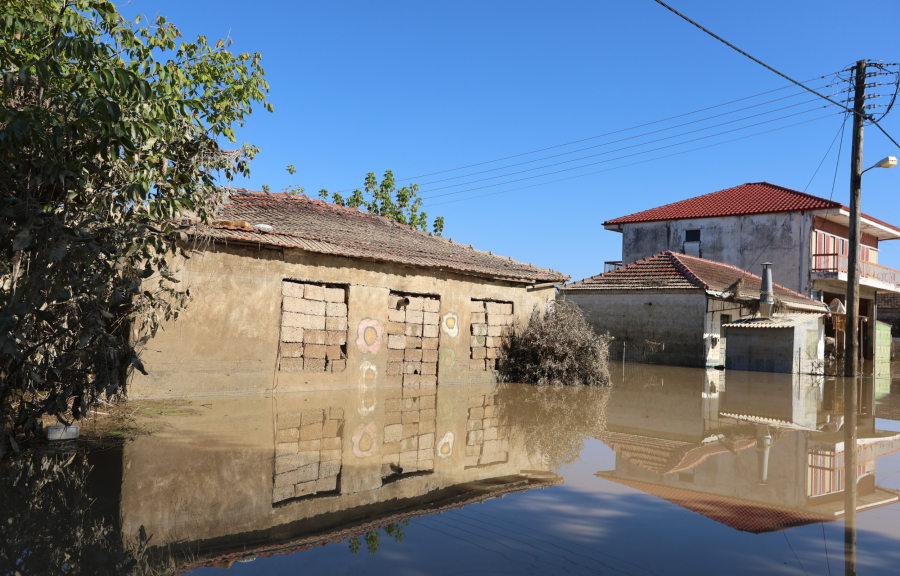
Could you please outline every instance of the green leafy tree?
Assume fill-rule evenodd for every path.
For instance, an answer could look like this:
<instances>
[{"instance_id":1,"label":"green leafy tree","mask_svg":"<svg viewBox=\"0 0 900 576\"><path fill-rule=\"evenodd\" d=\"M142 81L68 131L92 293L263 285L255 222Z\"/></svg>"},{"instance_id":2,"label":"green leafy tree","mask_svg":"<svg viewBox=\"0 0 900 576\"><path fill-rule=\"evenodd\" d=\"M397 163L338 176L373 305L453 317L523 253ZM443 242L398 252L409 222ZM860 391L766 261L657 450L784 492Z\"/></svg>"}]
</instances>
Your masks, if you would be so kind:
<instances>
[{"instance_id":1,"label":"green leafy tree","mask_svg":"<svg viewBox=\"0 0 900 576\"><path fill-rule=\"evenodd\" d=\"M421 211L422 199L418 197L418 185L414 184L397 189L395 179L391 170L387 170L380 184L374 173L367 173L364 186L365 193L358 189L345 201L337 192L333 196L334 203L355 208L361 207L373 213L424 231L428 231L428 216L426 212ZM441 236L444 226L444 217L437 217L434 222L433 231L435 235Z\"/></svg>"},{"instance_id":2,"label":"green leafy tree","mask_svg":"<svg viewBox=\"0 0 900 576\"><path fill-rule=\"evenodd\" d=\"M126 21L107 0L0 0L0 101L0 336L0 428L10 424L27 435L39 430L38 416L52 413L62 420L81 417L100 397L121 394L129 369L143 370L134 344L155 334L164 319L177 317L190 295L180 287L169 260L185 237L183 216L207 222L221 199L217 179L249 175L249 162L259 150L246 144L238 150L223 150L218 143L235 140L235 128L242 126L255 105L273 111L266 99L268 87L258 53L231 53L229 39L210 44L204 35L188 42L164 17Z\"/></svg>"},{"instance_id":3,"label":"green leafy tree","mask_svg":"<svg viewBox=\"0 0 900 576\"><path fill-rule=\"evenodd\" d=\"M291 195L299 195L305 193L305 188L297 185L292 185L292 177L296 172L295 166L291 164L287 166L287 171L290 175L291 179L288 186L283 189L284 193Z\"/></svg>"}]
</instances>

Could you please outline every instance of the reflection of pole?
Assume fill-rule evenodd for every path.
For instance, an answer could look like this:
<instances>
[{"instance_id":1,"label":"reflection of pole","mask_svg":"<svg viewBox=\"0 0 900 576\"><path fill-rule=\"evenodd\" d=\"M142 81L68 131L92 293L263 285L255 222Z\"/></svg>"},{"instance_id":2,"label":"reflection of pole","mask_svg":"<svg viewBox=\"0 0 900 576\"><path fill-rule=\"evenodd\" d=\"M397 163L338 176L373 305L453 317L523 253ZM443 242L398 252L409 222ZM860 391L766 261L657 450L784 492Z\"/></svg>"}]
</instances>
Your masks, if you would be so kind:
<instances>
[{"instance_id":1,"label":"reflection of pole","mask_svg":"<svg viewBox=\"0 0 900 576\"><path fill-rule=\"evenodd\" d=\"M860 213L863 146L863 131L865 115L865 96L866 60L859 60L855 67L855 88L851 162L849 244L846 304L846 327L847 331L845 345L844 372L845 376L854 376L858 375L859 331L859 270L860 248Z\"/></svg>"},{"instance_id":2,"label":"reflection of pole","mask_svg":"<svg viewBox=\"0 0 900 576\"><path fill-rule=\"evenodd\" d=\"M844 377L844 506L845 536L845 574L855 576L857 572L856 554L857 546L856 514L857 506L857 413L857 378Z\"/></svg>"},{"instance_id":3,"label":"reflection of pole","mask_svg":"<svg viewBox=\"0 0 900 576\"><path fill-rule=\"evenodd\" d=\"M758 484L762 485L767 484L768 467L770 450L772 442L772 437L769 433L768 426L760 426L757 431L757 445L758 467Z\"/></svg>"}]
</instances>

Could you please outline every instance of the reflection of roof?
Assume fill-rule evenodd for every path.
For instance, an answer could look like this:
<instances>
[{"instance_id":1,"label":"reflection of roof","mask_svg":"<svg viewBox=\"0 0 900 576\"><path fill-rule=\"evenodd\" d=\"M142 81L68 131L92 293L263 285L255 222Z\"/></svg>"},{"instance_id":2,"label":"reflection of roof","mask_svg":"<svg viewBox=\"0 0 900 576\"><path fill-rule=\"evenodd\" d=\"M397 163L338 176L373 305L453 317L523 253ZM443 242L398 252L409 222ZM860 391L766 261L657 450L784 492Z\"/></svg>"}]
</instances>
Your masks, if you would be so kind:
<instances>
[{"instance_id":1,"label":"reflection of roof","mask_svg":"<svg viewBox=\"0 0 900 576\"><path fill-rule=\"evenodd\" d=\"M459 508L509 494L523 492L536 488L543 488L563 483L563 478L548 472L531 473L524 470L522 475L507 476L463 483L454 487L457 491L451 496L447 496L415 508L390 514L372 516L366 515L366 521L344 526L336 529L319 531L314 534L277 543L254 546L239 545L234 547L240 551L216 554L180 564L178 568L181 574L203 567L222 565L248 557L268 557L293 553L332 543L335 543L412 518L419 517ZM349 513L345 512L341 516L345 516Z\"/></svg>"},{"instance_id":2,"label":"reflection of roof","mask_svg":"<svg viewBox=\"0 0 900 576\"><path fill-rule=\"evenodd\" d=\"M781 316L768 318L762 317L752 317L740 318L723 326L731 329L731 327L740 328L792 328L796 326L798 319L791 316Z\"/></svg>"},{"instance_id":3,"label":"reflection of roof","mask_svg":"<svg viewBox=\"0 0 900 576\"><path fill-rule=\"evenodd\" d=\"M701 289L713 292L724 292L742 278L741 298L759 298L761 277L731 265L688 255L665 251L599 275L573 282L560 288L564 291L643 290L686 290ZM780 285L774 284L775 297L788 304L798 304L802 307L825 311L826 305Z\"/></svg>"},{"instance_id":4,"label":"reflection of roof","mask_svg":"<svg viewBox=\"0 0 900 576\"><path fill-rule=\"evenodd\" d=\"M628 486L695 512L735 529L758 534L782 530L791 527L834 520L836 516L806 510L776 506L732 497L718 495L624 479L613 476L609 473L597 472L598 476L623 485Z\"/></svg>"},{"instance_id":5,"label":"reflection of roof","mask_svg":"<svg viewBox=\"0 0 900 576\"><path fill-rule=\"evenodd\" d=\"M233 190L228 199L217 211L215 224L207 226L197 225L191 231L222 242L240 242L301 249L315 253L383 261L427 268L440 268L467 274L525 282L565 282L570 278L561 273L527 264L436 236L367 212L300 196ZM275 227L273 232L267 232L253 228L248 225L265 224Z\"/></svg>"},{"instance_id":6,"label":"reflection of roof","mask_svg":"<svg viewBox=\"0 0 900 576\"><path fill-rule=\"evenodd\" d=\"M618 454L633 464L660 475L671 474L694 468L712 456L728 452L727 448L718 443L698 444L642 436L624 433L610 432L598 437ZM738 443L736 447L737 451L755 446L755 439L749 439Z\"/></svg>"}]
</instances>

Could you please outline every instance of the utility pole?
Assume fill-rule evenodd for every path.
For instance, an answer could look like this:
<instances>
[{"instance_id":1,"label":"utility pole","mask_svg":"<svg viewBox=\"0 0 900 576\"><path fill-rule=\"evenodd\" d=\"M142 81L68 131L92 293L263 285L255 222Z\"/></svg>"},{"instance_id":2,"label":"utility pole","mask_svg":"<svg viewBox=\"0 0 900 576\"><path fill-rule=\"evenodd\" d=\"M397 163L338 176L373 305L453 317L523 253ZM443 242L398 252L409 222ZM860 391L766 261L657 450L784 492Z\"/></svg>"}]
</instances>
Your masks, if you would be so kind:
<instances>
[{"instance_id":1,"label":"utility pole","mask_svg":"<svg viewBox=\"0 0 900 576\"><path fill-rule=\"evenodd\" d=\"M846 303L846 331L844 361L844 375L849 378L858 376L859 336L858 332L859 322L859 269L860 247L860 214L864 118L867 59L857 61L855 68L855 85L852 150L851 155L850 210L848 268Z\"/></svg>"}]
</instances>

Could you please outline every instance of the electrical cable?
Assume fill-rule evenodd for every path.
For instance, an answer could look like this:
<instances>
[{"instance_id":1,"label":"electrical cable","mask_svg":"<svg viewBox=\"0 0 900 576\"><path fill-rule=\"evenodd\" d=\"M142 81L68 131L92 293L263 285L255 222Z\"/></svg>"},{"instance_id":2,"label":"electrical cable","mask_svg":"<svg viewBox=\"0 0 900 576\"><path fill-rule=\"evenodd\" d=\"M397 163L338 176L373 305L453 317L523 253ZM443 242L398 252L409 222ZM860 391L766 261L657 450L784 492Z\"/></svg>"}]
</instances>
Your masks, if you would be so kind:
<instances>
[{"instance_id":1,"label":"electrical cable","mask_svg":"<svg viewBox=\"0 0 900 576\"><path fill-rule=\"evenodd\" d=\"M783 530L782 533L784 535L785 539L789 546L793 554L797 560L799 565L806 575L807 576L808 576L808 573L803 566L792 546L790 543L786 533L786 530Z\"/></svg>"},{"instance_id":2,"label":"electrical cable","mask_svg":"<svg viewBox=\"0 0 900 576\"><path fill-rule=\"evenodd\" d=\"M829 153L832 148L834 143L837 141L838 137L843 135L844 129L846 122L846 115L845 119L835 136L822 159L816 169L813 175L806 186L803 190L804 194L811 184L824 162L827 158Z\"/></svg>"},{"instance_id":3,"label":"electrical cable","mask_svg":"<svg viewBox=\"0 0 900 576\"><path fill-rule=\"evenodd\" d=\"M819 525L822 527L823 541L826 557L826 562L828 569L829 576L831 576L830 563L829 555L828 554L827 541L824 526L824 522Z\"/></svg>"},{"instance_id":4,"label":"electrical cable","mask_svg":"<svg viewBox=\"0 0 900 576\"><path fill-rule=\"evenodd\" d=\"M680 17L711 36L750 59L789 81L799 86L821 98L844 109L846 111L859 116L864 120L869 119L877 127L900 149L900 145L873 119L868 118L864 113L860 113L834 101L830 98L819 93L814 90L807 87L802 83L796 81L740 49L679 12L661 0L652 0Z\"/></svg>"}]
</instances>

